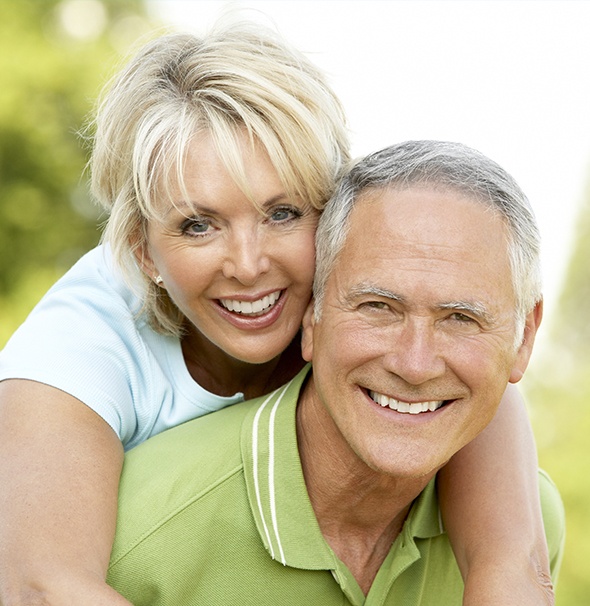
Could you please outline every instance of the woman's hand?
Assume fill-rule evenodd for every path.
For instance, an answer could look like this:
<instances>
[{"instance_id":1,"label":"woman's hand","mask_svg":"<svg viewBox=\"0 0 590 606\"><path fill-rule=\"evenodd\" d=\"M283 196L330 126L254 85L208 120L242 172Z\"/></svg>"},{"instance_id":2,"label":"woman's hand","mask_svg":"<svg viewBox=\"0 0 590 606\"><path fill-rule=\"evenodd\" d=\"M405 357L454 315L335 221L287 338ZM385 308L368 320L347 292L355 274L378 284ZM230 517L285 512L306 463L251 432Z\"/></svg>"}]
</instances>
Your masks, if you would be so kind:
<instances>
[{"instance_id":1,"label":"woman's hand","mask_svg":"<svg viewBox=\"0 0 590 606\"><path fill-rule=\"evenodd\" d=\"M7 380L0 383L0 602L4 606L26 605L75 606L130 605L104 583L115 531L118 487L123 458L123 448L117 436L104 420L77 399L57 389L33 381Z\"/></svg>"}]
</instances>

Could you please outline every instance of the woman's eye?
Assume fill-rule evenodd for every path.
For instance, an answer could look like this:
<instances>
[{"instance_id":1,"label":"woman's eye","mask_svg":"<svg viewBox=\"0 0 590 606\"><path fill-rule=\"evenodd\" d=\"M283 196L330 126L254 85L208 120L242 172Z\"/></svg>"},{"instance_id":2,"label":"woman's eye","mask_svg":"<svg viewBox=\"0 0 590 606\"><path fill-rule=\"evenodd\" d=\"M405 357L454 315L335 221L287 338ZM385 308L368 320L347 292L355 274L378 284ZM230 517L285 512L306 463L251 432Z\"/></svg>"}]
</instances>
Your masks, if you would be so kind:
<instances>
[{"instance_id":1,"label":"woman's eye","mask_svg":"<svg viewBox=\"0 0 590 606\"><path fill-rule=\"evenodd\" d=\"M290 207L281 207L273 210L269 217L273 222L285 222L298 217L302 216L302 211L298 209Z\"/></svg>"},{"instance_id":2,"label":"woman's eye","mask_svg":"<svg viewBox=\"0 0 590 606\"><path fill-rule=\"evenodd\" d=\"M197 236L206 234L211 228L210 221L203 219L196 219L188 219L184 221L181 227L182 232L190 236Z\"/></svg>"}]
</instances>

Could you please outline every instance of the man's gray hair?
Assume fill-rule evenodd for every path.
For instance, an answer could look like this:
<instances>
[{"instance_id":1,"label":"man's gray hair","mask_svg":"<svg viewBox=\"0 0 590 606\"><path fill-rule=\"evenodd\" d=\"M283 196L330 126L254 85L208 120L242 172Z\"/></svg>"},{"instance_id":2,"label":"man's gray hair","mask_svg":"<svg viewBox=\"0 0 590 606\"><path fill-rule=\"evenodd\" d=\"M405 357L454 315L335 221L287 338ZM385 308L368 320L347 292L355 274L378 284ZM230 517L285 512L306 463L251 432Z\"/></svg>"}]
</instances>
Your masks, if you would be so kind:
<instances>
[{"instance_id":1,"label":"man's gray hair","mask_svg":"<svg viewBox=\"0 0 590 606\"><path fill-rule=\"evenodd\" d=\"M357 162L344 177L322 214L316 237L316 273L314 287L316 319L320 317L326 284L348 232L348 218L357 201L367 190L392 189L401 190L416 186L457 191L499 212L505 218L509 235L508 249L516 301L517 335L522 328L525 317L542 298L540 267L540 233L529 201L513 178L497 164L479 152L459 143L425 140L400 143L369 155Z\"/></svg>"}]
</instances>

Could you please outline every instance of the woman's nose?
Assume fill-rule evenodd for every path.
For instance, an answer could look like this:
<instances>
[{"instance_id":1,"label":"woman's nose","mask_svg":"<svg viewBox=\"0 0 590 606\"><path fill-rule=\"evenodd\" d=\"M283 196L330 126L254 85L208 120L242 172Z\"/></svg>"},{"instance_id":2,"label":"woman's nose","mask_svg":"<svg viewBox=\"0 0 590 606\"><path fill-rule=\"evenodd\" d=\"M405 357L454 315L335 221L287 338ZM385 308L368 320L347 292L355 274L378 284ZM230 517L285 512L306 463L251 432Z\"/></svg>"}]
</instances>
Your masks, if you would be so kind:
<instances>
[{"instance_id":1,"label":"woman's nose","mask_svg":"<svg viewBox=\"0 0 590 606\"><path fill-rule=\"evenodd\" d=\"M255 230L251 230L246 233L237 234L228 241L226 255L223 265L223 273L225 278L238 280L241 284L249 286L253 285L261 275L269 271L270 267L270 258L264 242L264 238Z\"/></svg>"}]
</instances>

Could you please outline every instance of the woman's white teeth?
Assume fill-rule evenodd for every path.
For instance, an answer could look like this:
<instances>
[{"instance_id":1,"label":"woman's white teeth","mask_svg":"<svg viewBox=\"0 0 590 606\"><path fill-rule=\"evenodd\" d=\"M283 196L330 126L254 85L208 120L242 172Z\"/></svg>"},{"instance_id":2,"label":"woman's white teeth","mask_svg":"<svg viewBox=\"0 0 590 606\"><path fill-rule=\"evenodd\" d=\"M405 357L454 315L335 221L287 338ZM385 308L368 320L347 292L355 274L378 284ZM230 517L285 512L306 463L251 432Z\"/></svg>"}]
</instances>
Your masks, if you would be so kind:
<instances>
[{"instance_id":1,"label":"woman's white teeth","mask_svg":"<svg viewBox=\"0 0 590 606\"><path fill-rule=\"evenodd\" d=\"M279 290L256 301L243 301L228 299L220 299L221 305L230 311L244 315L260 315L269 311L269 310L276 302L280 298L281 291Z\"/></svg>"},{"instance_id":2,"label":"woman's white teeth","mask_svg":"<svg viewBox=\"0 0 590 606\"><path fill-rule=\"evenodd\" d=\"M444 401L443 400L435 401L430 401L415 403L410 403L397 400L376 392L370 391L369 394L372 399L382 407L388 407L401 413L418 414L422 412L434 411L441 407Z\"/></svg>"}]
</instances>

